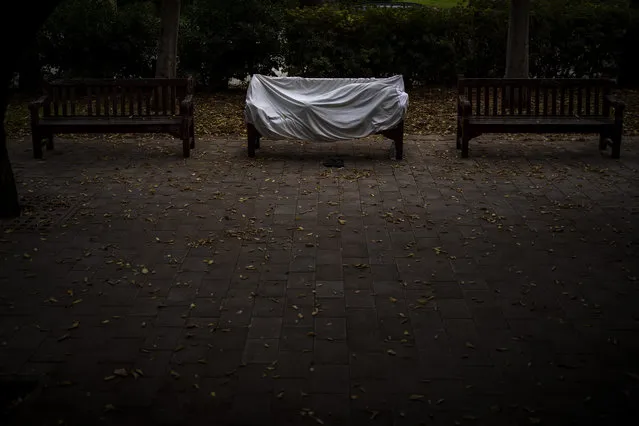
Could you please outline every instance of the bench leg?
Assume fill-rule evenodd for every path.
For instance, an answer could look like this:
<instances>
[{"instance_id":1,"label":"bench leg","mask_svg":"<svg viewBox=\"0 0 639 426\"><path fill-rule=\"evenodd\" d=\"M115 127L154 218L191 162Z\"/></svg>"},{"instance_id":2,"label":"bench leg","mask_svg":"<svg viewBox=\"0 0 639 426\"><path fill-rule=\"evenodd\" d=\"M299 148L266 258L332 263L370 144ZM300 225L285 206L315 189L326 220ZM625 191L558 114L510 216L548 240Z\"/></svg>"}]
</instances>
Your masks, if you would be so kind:
<instances>
[{"instance_id":1,"label":"bench leg","mask_svg":"<svg viewBox=\"0 0 639 426\"><path fill-rule=\"evenodd\" d=\"M468 158L469 154L469 142L470 140L473 136L466 126L462 126L461 148L461 157L464 158Z\"/></svg>"},{"instance_id":2,"label":"bench leg","mask_svg":"<svg viewBox=\"0 0 639 426\"><path fill-rule=\"evenodd\" d=\"M256 145L260 144L258 141L259 135L258 137L257 129L251 124L247 122L247 147L248 157L255 157Z\"/></svg>"},{"instance_id":3,"label":"bench leg","mask_svg":"<svg viewBox=\"0 0 639 426\"><path fill-rule=\"evenodd\" d=\"M614 133L617 133L613 136L612 141L612 150L611 157L614 159L619 159L620 157L621 141L621 134L616 132Z\"/></svg>"},{"instance_id":4,"label":"bench leg","mask_svg":"<svg viewBox=\"0 0 639 426\"><path fill-rule=\"evenodd\" d=\"M255 137L255 147L256 149L260 149L260 137L259 135Z\"/></svg>"},{"instance_id":5,"label":"bench leg","mask_svg":"<svg viewBox=\"0 0 639 426\"><path fill-rule=\"evenodd\" d=\"M190 141L190 147L191 149L195 149L195 137L194 126L194 122L192 119L191 124L189 129Z\"/></svg>"},{"instance_id":6,"label":"bench leg","mask_svg":"<svg viewBox=\"0 0 639 426\"><path fill-rule=\"evenodd\" d=\"M403 132L399 133L394 141L395 145L395 148L396 160L402 160L403 158Z\"/></svg>"},{"instance_id":7,"label":"bench leg","mask_svg":"<svg viewBox=\"0 0 639 426\"><path fill-rule=\"evenodd\" d=\"M32 134L33 154L35 159L42 159L43 157L42 143L42 139L40 135L36 132L33 132Z\"/></svg>"},{"instance_id":8,"label":"bench leg","mask_svg":"<svg viewBox=\"0 0 639 426\"><path fill-rule=\"evenodd\" d=\"M456 142L456 149L461 149L462 131L461 124L460 126L459 118L457 123Z\"/></svg>"}]
</instances>

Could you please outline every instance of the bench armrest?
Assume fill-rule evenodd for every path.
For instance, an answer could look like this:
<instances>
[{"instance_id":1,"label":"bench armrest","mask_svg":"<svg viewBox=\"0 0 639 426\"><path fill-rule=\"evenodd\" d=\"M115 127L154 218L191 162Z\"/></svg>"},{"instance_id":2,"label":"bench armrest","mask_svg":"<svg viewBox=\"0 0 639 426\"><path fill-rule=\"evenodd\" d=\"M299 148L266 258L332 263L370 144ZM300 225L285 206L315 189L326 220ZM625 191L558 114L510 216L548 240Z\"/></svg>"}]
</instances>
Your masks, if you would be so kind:
<instances>
[{"instance_id":1,"label":"bench armrest","mask_svg":"<svg viewBox=\"0 0 639 426\"><path fill-rule=\"evenodd\" d=\"M185 116L192 116L194 107L193 106L193 97L192 93L185 96L185 98L181 101L180 106L180 115Z\"/></svg>"},{"instance_id":2,"label":"bench armrest","mask_svg":"<svg viewBox=\"0 0 639 426\"><path fill-rule=\"evenodd\" d=\"M33 112L37 112L40 108L44 107L45 103L48 103L48 97L47 95L43 95L38 99L34 101L32 101L29 105L29 110Z\"/></svg>"},{"instance_id":3,"label":"bench armrest","mask_svg":"<svg viewBox=\"0 0 639 426\"><path fill-rule=\"evenodd\" d=\"M626 106L624 102L618 99L613 95L608 93L605 97L605 99L611 106L614 110L616 118L617 117L621 117L623 114L625 107Z\"/></svg>"},{"instance_id":4,"label":"bench armrest","mask_svg":"<svg viewBox=\"0 0 639 426\"><path fill-rule=\"evenodd\" d=\"M472 113L472 108L470 102L466 96L464 95L459 95L458 98L458 115L463 117L470 116Z\"/></svg>"}]
</instances>

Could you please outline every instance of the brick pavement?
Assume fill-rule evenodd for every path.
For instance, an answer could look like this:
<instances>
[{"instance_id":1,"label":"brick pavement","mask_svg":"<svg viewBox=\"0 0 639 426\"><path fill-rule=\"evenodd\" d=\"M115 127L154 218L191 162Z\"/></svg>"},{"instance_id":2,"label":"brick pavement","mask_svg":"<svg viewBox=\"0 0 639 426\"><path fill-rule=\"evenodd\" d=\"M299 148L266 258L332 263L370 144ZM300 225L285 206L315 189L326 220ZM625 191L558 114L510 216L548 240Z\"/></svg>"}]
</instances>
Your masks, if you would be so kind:
<instances>
[{"instance_id":1,"label":"brick pavement","mask_svg":"<svg viewBox=\"0 0 639 426\"><path fill-rule=\"evenodd\" d=\"M4 409L2 424L29 425L457 425L566 425L605 424L639 414L639 310L638 297L639 191L637 140L626 140L620 162L598 154L596 139L479 138L468 160L459 159L450 138L408 137L405 162L389 160L389 143L374 139L333 144L265 143L255 160L248 160L241 139L200 140L192 159L181 160L179 142L162 140L88 141L61 139L43 161L32 160L28 140L11 143L12 157L28 214L17 221L0 222L0 394ZM324 168L321 160L338 153L346 160L344 170ZM6 408L8 396L30 395L11 409Z\"/></svg>"}]
</instances>

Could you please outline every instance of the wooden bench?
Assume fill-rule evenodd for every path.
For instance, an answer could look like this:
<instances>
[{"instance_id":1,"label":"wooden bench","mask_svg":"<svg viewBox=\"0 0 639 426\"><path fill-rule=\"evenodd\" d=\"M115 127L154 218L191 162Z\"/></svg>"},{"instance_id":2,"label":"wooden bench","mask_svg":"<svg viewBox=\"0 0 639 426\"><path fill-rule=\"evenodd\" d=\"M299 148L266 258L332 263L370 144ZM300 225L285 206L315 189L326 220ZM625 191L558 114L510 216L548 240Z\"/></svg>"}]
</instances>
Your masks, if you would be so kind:
<instances>
[{"instance_id":1,"label":"wooden bench","mask_svg":"<svg viewBox=\"0 0 639 426\"><path fill-rule=\"evenodd\" d=\"M473 138L486 133L594 133L600 135L599 142L600 151L606 149L608 145L612 145L612 158L619 158L623 126L623 115L625 104L611 95L616 81L607 79L511 79L465 78L460 75L458 79L457 130L457 149L461 149L461 157L466 158L469 153L469 141Z\"/></svg>"},{"instance_id":2,"label":"wooden bench","mask_svg":"<svg viewBox=\"0 0 639 426\"><path fill-rule=\"evenodd\" d=\"M54 149L53 134L86 133L166 133L182 140L184 157L189 157L191 149L195 148L193 92L194 82L191 77L183 79L88 79L58 80L45 84L44 95L30 104L31 124L34 158L43 158L42 146L44 141L48 150Z\"/></svg>"}]
</instances>

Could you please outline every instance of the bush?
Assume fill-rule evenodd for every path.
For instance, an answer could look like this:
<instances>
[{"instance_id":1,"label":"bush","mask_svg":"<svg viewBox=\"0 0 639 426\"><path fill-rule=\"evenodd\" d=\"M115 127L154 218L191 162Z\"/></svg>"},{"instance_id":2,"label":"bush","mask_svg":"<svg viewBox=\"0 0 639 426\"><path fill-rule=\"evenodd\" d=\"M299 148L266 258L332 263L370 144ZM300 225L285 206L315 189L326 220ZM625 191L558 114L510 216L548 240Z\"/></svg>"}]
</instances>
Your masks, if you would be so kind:
<instances>
[{"instance_id":1,"label":"bush","mask_svg":"<svg viewBox=\"0 0 639 426\"><path fill-rule=\"evenodd\" d=\"M226 87L229 78L233 77L243 79L249 74L258 73L271 73L271 69L281 67L281 19L288 2L272 0L193 0L191 4L183 10L179 41L179 66L182 71L195 74L199 84L215 87Z\"/></svg>"},{"instance_id":2,"label":"bush","mask_svg":"<svg viewBox=\"0 0 639 426\"><path fill-rule=\"evenodd\" d=\"M225 87L230 77L242 79L250 73L270 74L272 69L284 66L291 75L330 77L379 77L402 73L407 84L452 84L459 72L471 76L500 77L504 75L509 2L504 0L472 0L473 7L458 6L450 9L417 8L410 9L370 8L364 10L342 5L358 2L347 0L320 7L295 8L300 0L183 0L178 65L180 74L196 74L199 86ZM41 32L34 47L22 63L20 80L38 81L40 68L67 77L153 76L158 34L157 0L65 0L50 18ZM534 77L575 77L604 75L618 78L623 85L639 84L639 56L635 53L639 38L639 7L630 5L629 0L533 0L530 33L530 71Z\"/></svg>"},{"instance_id":3,"label":"bush","mask_svg":"<svg viewBox=\"0 0 639 426\"><path fill-rule=\"evenodd\" d=\"M35 46L40 55L41 64L58 75L66 77L125 77L152 76L158 32L158 22L153 3L146 1L130 3L118 8L113 0L67 0L59 6L40 32Z\"/></svg>"},{"instance_id":4,"label":"bush","mask_svg":"<svg viewBox=\"0 0 639 426\"><path fill-rule=\"evenodd\" d=\"M451 9L388 9L346 10L326 6L321 8L296 10L289 12L285 21L286 46L285 60L289 72L300 75L333 77L354 76L381 76L401 72L409 83L451 83L459 72L469 76L502 77L505 71L508 18L508 2L489 0L473 1L473 8L459 6ZM631 40L636 40L636 30L630 25L628 3L624 1L537 0L532 3L530 35L530 70L533 77L578 77L617 76L620 65L630 66L636 55L630 53L634 42L628 40L628 28L634 35ZM633 74L627 73L626 81Z\"/></svg>"}]
</instances>

